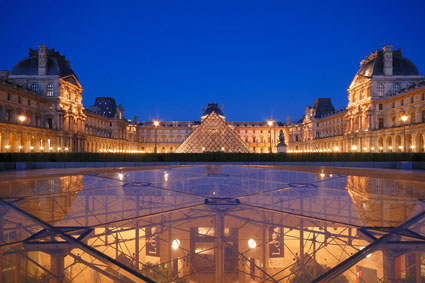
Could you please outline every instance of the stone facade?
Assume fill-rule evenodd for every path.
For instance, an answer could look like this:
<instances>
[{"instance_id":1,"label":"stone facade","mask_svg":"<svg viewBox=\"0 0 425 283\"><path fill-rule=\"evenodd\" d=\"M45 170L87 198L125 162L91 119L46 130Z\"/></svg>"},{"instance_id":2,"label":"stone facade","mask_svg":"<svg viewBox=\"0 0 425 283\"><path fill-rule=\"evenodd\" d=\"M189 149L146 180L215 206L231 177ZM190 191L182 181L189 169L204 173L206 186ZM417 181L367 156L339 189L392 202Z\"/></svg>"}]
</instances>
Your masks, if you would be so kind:
<instances>
[{"instance_id":1,"label":"stone facade","mask_svg":"<svg viewBox=\"0 0 425 283\"><path fill-rule=\"evenodd\" d=\"M362 61L360 69L354 78L348 89L348 98L349 102L346 108L339 111L331 111L315 117L312 112L314 108L308 107L302 120L297 123L288 124L288 129L290 134L289 151L294 152L399 152L403 151L414 152L424 152L425 116L425 86L424 77L418 74L416 67L407 59L401 56L401 50L394 51L391 46L385 46L382 51L378 50Z\"/></svg>"},{"instance_id":2,"label":"stone facade","mask_svg":"<svg viewBox=\"0 0 425 283\"><path fill-rule=\"evenodd\" d=\"M159 121L159 125L155 126L154 121L138 121L137 115L133 120L126 119L122 105L116 105L114 98L98 97L92 106L85 108L82 103L83 89L69 62L58 52L41 45L35 50L30 49L29 56L18 63L11 72L0 70L0 152L118 152L151 153L155 152L164 153L174 152L199 125L201 121ZM424 77L420 75L413 63L401 56L401 50L393 50L391 46L387 46L366 57L348 89L349 102L346 108L336 111L328 98L317 99L312 107L307 107L303 119L297 122L274 122L270 127L266 121L225 121L229 126L245 143L252 152L260 153L277 152L280 130L284 133L289 152L388 152L403 151L424 152L425 116L425 88ZM215 104L210 104L207 109L203 109L202 119L213 106L215 112L225 118L223 111ZM403 116L407 117L406 121L401 120Z\"/></svg>"}]
</instances>

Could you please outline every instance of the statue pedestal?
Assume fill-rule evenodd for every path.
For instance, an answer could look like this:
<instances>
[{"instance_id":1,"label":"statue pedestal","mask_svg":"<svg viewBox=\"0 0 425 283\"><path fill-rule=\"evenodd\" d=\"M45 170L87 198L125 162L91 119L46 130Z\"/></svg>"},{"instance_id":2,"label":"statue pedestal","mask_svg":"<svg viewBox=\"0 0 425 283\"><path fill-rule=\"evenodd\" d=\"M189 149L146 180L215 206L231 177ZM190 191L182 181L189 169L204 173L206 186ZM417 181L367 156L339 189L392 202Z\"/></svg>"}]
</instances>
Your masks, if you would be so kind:
<instances>
[{"instance_id":1,"label":"statue pedestal","mask_svg":"<svg viewBox=\"0 0 425 283\"><path fill-rule=\"evenodd\" d=\"M286 144L283 144L281 143L277 145L277 152L280 153L285 153L287 152L287 148Z\"/></svg>"}]
</instances>

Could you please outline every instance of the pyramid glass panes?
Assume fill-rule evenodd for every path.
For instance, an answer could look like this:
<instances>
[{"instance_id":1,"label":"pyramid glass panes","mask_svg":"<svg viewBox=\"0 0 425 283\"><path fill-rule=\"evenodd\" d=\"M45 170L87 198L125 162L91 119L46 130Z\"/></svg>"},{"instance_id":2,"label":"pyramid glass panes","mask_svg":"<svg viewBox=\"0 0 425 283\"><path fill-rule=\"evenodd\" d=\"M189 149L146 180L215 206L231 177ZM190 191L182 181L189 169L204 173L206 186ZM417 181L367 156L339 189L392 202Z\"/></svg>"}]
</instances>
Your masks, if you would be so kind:
<instances>
[{"instance_id":1,"label":"pyramid glass panes","mask_svg":"<svg viewBox=\"0 0 425 283\"><path fill-rule=\"evenodd\" d=\"M249 148L226 122L224 119L214 112L212 112L203 119L200 125L196 127L186 140L176 149L176 153L191 153L214 152L233 152L248 153L252 151Z\"/></svg>"}]
</instances>

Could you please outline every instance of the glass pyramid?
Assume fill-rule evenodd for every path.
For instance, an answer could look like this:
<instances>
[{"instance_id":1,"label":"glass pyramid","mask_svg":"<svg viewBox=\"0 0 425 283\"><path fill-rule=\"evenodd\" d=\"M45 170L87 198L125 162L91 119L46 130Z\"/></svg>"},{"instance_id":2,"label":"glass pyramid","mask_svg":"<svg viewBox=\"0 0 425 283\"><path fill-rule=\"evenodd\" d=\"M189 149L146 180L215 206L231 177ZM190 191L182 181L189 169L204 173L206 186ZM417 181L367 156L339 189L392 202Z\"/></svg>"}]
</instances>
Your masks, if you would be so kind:
<instances>
[{"instance_id":1,"label":"glass pyramid","mask_svg":"<svg viewBox=\"0 0 425 283\"><path fill-rule=\"evenodd\" d=\"M226 122L224 119L214 112L212 112L204 118L201 122L180 146L176 149L175 153L191 153L214 152L229 152L248 153L252 151L249 148Z\"/></svg>"}]
</instances>

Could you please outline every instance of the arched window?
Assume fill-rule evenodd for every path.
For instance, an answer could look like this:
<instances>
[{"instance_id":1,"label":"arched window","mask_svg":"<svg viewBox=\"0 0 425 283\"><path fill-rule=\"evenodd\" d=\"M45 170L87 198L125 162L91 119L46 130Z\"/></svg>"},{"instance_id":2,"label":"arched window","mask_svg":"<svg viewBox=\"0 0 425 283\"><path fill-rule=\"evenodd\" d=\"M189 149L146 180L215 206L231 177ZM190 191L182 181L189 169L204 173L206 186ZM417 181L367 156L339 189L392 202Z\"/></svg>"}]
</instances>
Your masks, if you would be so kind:
<instances>
[{"instance_id":1,"label":"arched window","mask_svg":"<svg viewBox=\"0 0 425 283\"><path fill-rule=\"evenodd\" d=\"M393 91L395 94L399 92L400 90L400 84L396 83L393 85Z\"/></svg>"},{"instance_id":2,"label":"arched window","mask_svg":"<svg viewBox=\"0 0 425 283\"><path fill-rule=\"evenodd\" d=\"M383 97L384 95L384 88L383 84L379 84L378 87L378 95L379 97Z\"/></svg>"},{"instance_id":3,"label":"arched window","mask_svg":"<svg viewBox=\"0 0 425 283\"><path fill-rule=\"evenodd\" d=\"M53 84L48 84L47 87L47 96L52 97L54 93L53 90Z\"/></svg>"},{"instance_id":4,"label":"arched window","mask_svg":"<svg viewBox=\"0 0 425 283\"><path fill-rule=\"evenodd\" d=\"M31 85L31 87L37 94L39 91L39 89L38 84L34 83Z\"/></svg>"}]
</instances>

